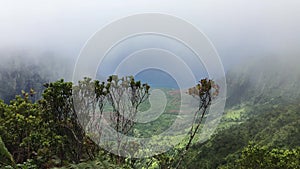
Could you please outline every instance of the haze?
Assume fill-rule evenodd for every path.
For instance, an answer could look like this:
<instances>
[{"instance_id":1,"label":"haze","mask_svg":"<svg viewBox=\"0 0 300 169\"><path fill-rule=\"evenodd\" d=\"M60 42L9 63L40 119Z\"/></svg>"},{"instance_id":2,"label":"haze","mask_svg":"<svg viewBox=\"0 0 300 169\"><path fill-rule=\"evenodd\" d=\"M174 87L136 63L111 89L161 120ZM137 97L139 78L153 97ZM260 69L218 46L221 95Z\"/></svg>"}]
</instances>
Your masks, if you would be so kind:
<instances>
[{"instance_id":1,"label":"haze","mask_svg":"<svg viewBox=\"0 0 300 169\"><path fill-rule=\"evenodd\" d=\"M300 11L299 13L300 2L296 0L229 0L225 1L209 0L202 1L196 0L183 1L175 0L166 0L162 1L156 0L149 1L143 0L131 0L123 1L119 0L105 1L87 1L71 0L67 1L55 0L47 1L29 0L25 1L9 0L0 0L0 53L11 51L50 51L60 57L69 58L70 66L74 65L79 52L90 36L103 27L113 21L129 15L148 12L163 13L173 15L181 18L191 23L204 32L217 49L226 70L246 59L254 59L265 56L286 58L293 57L293 62L298 62L297 54L300 52L300 36L299 31Z\"/></svg>"}]
</instances>

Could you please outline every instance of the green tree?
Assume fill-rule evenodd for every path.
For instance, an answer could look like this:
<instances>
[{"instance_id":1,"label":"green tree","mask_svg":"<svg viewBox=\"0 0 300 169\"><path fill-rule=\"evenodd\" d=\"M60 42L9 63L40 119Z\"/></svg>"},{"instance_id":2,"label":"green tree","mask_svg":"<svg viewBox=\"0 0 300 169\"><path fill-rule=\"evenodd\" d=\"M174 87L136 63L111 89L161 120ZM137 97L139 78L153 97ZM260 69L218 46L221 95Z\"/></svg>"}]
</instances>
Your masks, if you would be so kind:
<instances>
[{"instance_id":1,"label":"green tree","mask_svg":"<svg viewBox=\"0 0 300 169\"><path fill-rule=\"evenodd\" d=\"M84 129L79 122L77 113L75 108L73 94L73 86L72 82L64 82L64 80L60 80L52 83L46 84L45 85L46 88L43 94L43 98L40 102L43 107L44 114L43 112L44 117L50 125L51 130L55 133L55 137L56 139L51 147L56 147L54 153L59 155L58 156L63 166L64 161L68 162L74 161L75 163L79 163L81 159L86 158L87 155L89 159L93 158L93 153L87 150L88 147L95 151L97 150L97 147L89 137L87 137ZM75 89L78 91L79 89Z\"/></svg>"},{"instance_id":2,"label":"green tree","mask_svg":"<svg viewBox=\"0 0 300 169\"><path fill-rule=\"evenodd\" d=\"M36 135L40 135L41 127L40 128L41 116L41 112L38 104L31 102L30 97L35 92L31 90L31 93L22 92L22 96L16 96L16 99L11 101L10 105L6 105L2 106L1 117L0 122L1 120L0 131L1 135L8 149L12 154L17 163L23 162L27 159L31 158L35 155L34 150L35 151L41 146L40 142L35 139Z\"/></svg>"},{"instance_id":3,"label":"green tree","mask_svg":"<svg viewBox=\"0 0 300 169\"><path fill-rule=\"evenodd\" d=\"M31 98L35 96L35 91L32 90L28 93L22 92L22 95L18 96L7 105L0 100L0 134L7 148L11 152L16 163L25 163L30 166L31 162L26 161L33 158L33 162L37 164L39 168L49 168L55 166L61 166L71 162L78 163L84 159L92 159L99 148L85 133L78 121L77 115L74 109L74 105L72 95L72 83L61 80L56 82L45 84L46 89L43 94L43 99L33 103Z\"/></svg>"}]
</instances>

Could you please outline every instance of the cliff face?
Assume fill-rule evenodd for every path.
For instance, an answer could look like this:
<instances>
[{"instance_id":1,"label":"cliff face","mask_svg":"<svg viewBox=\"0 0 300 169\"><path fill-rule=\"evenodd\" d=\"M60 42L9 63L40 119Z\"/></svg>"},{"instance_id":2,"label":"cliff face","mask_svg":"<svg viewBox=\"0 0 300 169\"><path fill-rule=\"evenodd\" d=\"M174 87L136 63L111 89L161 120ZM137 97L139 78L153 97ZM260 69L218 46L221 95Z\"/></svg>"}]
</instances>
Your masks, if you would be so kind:
<instances>
[{"instance_id":1,"label":"cliff face","mask_svg":"<svg viewBox=\"0 0 300 169\"><path fill-rule=\"evenodd\" d=\"M231 106L237 104L248 102L256 104L257 103L264 103L274 101L279 98L287 101L291 101L300 98L300 68L296 58L287 60L284 58L265 58L260 60L254 61L239 65L227 72L226 78L227 80L228 97L227 98L227 106Z\"/></svg>"}]
</instances>

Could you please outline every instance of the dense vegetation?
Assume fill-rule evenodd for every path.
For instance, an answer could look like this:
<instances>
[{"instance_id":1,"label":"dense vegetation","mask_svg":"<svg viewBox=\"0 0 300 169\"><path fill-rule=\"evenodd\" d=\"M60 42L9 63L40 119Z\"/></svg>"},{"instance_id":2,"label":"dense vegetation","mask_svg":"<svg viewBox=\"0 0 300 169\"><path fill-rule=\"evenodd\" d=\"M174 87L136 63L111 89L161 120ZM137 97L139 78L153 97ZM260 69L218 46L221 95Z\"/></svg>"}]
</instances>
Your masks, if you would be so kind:
<instances>
[{"instance_id":1,"label":"dense vegetation","mask_svg":"<svg viewBox=\"0 0 300 169\"><path fill-rule=\"evenodd\" d=\"M44 84L45 89L42 94L42 98L36 101L32 101L31 97L35 96L35 91L31 88L28 94L22 90L22 95L17 95L15 99L8 104L1 102L0 106L1 124L0 128L1 138L5 141L2 145L4 157L10 159L10 166L5 162L0 162L7 167L16 165L15 163L41 168L48 168L68 165L73 163L77 164L84 160L93 160L97 154L102 158L108 154L108 159L119 166L126 165L133 167L143 165L143 162L126 158L121 156L123 148L118 148L125 146L119 140L117 144L119 154L118 156L102 151L85 131L89 127L87 122L91 121L90 113L100 113L100 117L105 117L104 109L110 109L104 106L106 101L111 107L109 115L112 127L121 134L131 134L135 121L124 119L125 113L130 112L129 116L135 116L141 103L145 102L149 94L149 86L138 81L134 81L133 77L118 78L117 76L109 76L107 83L96 81L86 78L75 86L70 82L65 82L61 80L51 83ZM195 114L194 128L192 127L190 131L190 135L183 154L178 153L179 161L173 164L178 166L182 160L184 155L191 145L193 139L199 128L202 119L212 99L211 88L216 88L214 95L218 92L217 87L210 80L202 79L198 85L189 91L192 96L199 96L199 109ZM103 132L96 136L94 134L92 138L102 137ZM166 161L164 165L173 165ZM155 163L162 157L158 156ZM150 164L144 165L153 165L151 161ZM124 101L124 97L128 99Z\"/></svg>"},{"instance_id":2,"label":"dense vegetation","mask_svg":"<svg viewBox=\"0 0 300 169\"><path fill-rule=\"evenodd\" d=\"M293 104L283 103L276 106L268 104L268 105L251 106L247 108L236 108L227 111L227 115L224 116L221 126L219 126L224 128L216 134L206 143L199 145L195 145L188 156L194 157L186 159L186 167L191 168L198 166L201 168L216 168L222 166L231 166L228 168L259 168L254 165L269 165L268 162L273 164L269 166L260 166L260 168L298 168L300 162L299 157L300 133L299 129L300 123L300 113L299 115L300 107L298 104ZM228 115L233 111L239 111L243 111L239 117Z\"/></svg>"},{"instance_id":3,"label":"dense vegetation","mask_svg":"<svg viewBox=\"0 0 300 169\"><path fill-rule=\"evenodd\" d=\"M129 121L125 123L119 123L126 110L115 104L116 100L124 103L121 98L126 94L131 104L127 108L135 113L150 106L147 100L150 90L148 85L135 80L131 77L121 78L112 75L106 82L93 81L87 77L77 84L60 80L49 83L50 79L45 75L37 73L42 68L34 66L26 66L22 68L8 70L4 68L0 70L0 94L1 98L0 103L0 168L110 168L249 168L282 168L295 169L300 168L300 133L299 129L300 123L300 107L297 94L300 90L294 91L289 88L284 88L275 82L261 90L251 75L239 74L241 75L228 74L229 93L228 103L223 117L216 133L207 141L203 143L194 143L193 139L201 127L201 120L205 118L205 111L211 100L211 93L205 93L218 87L206 80L202 81L194 88L190 89L189 94L199 97L199 109L195 114L195 120L184 142L165 153L144 159L134 159L115 155L99 147L95 140L102 135L95 136L89 133L90 114L98 112L110 119L111 125L114 129L126 135L147 136L164 131L173 121L177 117L176 110L179 98L175 90L163 89L167 94L168 103L165 111L160 118L148 124L142 125ZM298 86L297 82L292 77L287 83L291 86ZM260 84L266 75L270 79L278 74L261 75ZM287 85L284 81L281 85ZM285 97L290 93L290 97ZM107 110L112 113L107 114Z\"/></svg>"}]
</instances>

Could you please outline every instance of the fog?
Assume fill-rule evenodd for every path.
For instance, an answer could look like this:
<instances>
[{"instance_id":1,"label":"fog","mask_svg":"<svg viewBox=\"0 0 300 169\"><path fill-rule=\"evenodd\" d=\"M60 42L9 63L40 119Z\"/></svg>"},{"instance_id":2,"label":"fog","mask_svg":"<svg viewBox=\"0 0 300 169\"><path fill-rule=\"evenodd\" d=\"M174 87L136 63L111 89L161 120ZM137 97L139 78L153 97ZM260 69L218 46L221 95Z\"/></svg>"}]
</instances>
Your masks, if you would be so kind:
<instances>
[{"instance_id":1,"label":"fog","mask_svg":"<svg viewBox=\"0 0 300 169\"><path fill-rule=\"evenodd\" d=\"M183 19L197 27L200 30L210 39L219 54L226 71L239 63L263 57L278 57L288 60L292 57L291 62L299 62L298 55L300 52L300 35L299 31L300 11L299 13L300 2L296 0L229 0L225 1L211 0L205 0L201 1L197 0L182 1L176 0L166 0L162 1L156 0L149 1L143 0L131 0L123 1L119 0L103 1L57 0L46 1L32 0L23 1L11 0L0 0L0 56L1 62L4 62L4 58L12 58L25 53L23 58L30 57L38 58L53 57L42 53L48 52L52 53L57 62L69 62L69 63L58 67L68 67L68 71L72 72L80 51L88 39L96 32L106 25L125 16L141 13L151 12L169 14Z\"/></svg>"}]
</instances>

